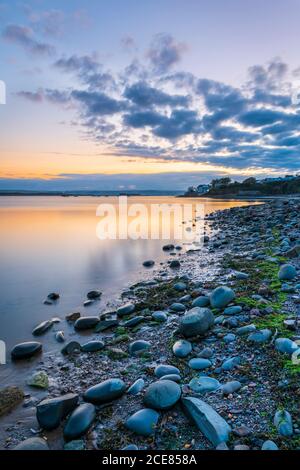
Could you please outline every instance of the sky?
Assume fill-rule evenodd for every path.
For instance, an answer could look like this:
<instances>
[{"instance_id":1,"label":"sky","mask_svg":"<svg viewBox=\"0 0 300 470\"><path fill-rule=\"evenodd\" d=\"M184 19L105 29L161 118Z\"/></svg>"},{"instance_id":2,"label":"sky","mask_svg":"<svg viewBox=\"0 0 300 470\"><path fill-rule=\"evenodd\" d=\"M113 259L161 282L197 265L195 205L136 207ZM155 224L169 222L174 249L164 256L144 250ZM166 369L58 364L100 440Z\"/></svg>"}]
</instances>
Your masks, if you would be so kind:
<instances>
[{"instance_id":1,"label":"sky","mask_svg":"<svg viewBox=\"0 0 300 470\"><path fill-rule=\"evenodd\" d=\"M6 104L0 104L0 189L69 190L119 190L132 189L181 190L190 186L208 182L213 178L227 176L239 181L249 176L260 178L296 173L300 168L300 55L299 0L129 0L23 0L0 0L0 78L6 85Z\"/></svg>"}]
</instances>

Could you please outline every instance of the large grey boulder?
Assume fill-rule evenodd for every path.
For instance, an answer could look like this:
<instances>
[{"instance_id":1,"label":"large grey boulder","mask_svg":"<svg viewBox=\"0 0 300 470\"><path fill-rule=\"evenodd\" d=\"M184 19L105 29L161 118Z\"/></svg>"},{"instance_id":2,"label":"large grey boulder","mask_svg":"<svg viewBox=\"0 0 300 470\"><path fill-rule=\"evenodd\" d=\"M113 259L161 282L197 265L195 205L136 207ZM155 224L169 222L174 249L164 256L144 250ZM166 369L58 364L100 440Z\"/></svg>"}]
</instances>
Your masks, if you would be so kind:
<instances>
[{"instance_id":1,"label":"large grey boulder","mask_svg":"<svg viewBox=\"0 0 300 470\"><path fill-rule=\"evenodd\" d=\"M43 429L50 430L57 428L62 420L77 406L78 400L78 394L70 393L65 395L58 397L50 399L45 399L37 406L36 410L36 414L39 424Z\"/></svg>"},{"instance_id":2,"label":"large grey boulder","mask_svg":"<svg viewBox=\"0 0 300 470\"><path fill-rule=\"evenodd\" d=\"M12 359L17 360L26 359L31 357L41 352L42 348L42 344L38 342L32 341L30 342L26 342L18 344L12 349L11 353Z\"/></svg>"},{"instance_id":3,"label":"large grey boulder","mask_svg":"<svg viewBox=\"0 0 300 470\"><path fill-rule=\"evenodd\" d=\"M64 435L65 439L69 440L73 440L85 434L91 426L96 416L96 411L95 406L89 403L84 403L78 407L73 411L66 424L64 430Z\"/></svg>"},{"instance_id":4,"label":"large grey boulder","mask_svg":"<svg viewBox=\"0 0 300 470\"><path fill-rule=\"evenodd\" d=\"M92 329L96 327L100 320L99 317L95 316L92 316L88 317L81 317L75 321L74 328L77 330L83 330Z\"/></svg>"},{"instance_id":5,"label":"large grey boulder","mask_svg":"<svg viewBox=\"0 0 300 470\"><path fill-rule=\"evenodd\" d=\"M295 278L297 274L295 267L293 265L285 264L283 265L282 265L278 273L278 276L279 280L291 280Z\"/></svg>"},{"instance_id":6,"label":"large grey boulder","mask_svg":"<svg viewBox=\"0 0 300 470\"><path fill-rule=\"evenodd\" d=\"M275 341L275 349L280 352L282 353L291 355L292 354L299 349L299 345L295 342L288 338L277 338Z\"/></svg>"},{"instance_id":7,"label":"large grey boulder","mask_svg":"<svg viewBox=\"0 0 300 470\"><path fill-rule=\"evenodd\" d=\"M230 288L226 286L220 286L213 290L210 296L210 303L212 308L220 308L220 309L224 308L235 298L235 294L233 290Z\"/></svg>"},{"instance_id":8,"label":"large grey boulder","mask_svg":"<svg viewBox=\"0 0 300 470\"><path fill-rule=\"evenodd\" d=\"M27 451L36 451L36 450L40 451L45 450L49 450L48 444L47 443L44 439L37 437L33 437L25 440L21 442L12 449L14 450Z\"/></svg>"},{"instance_id":9,"label":"large grey boulder","mask_svg":"<svg viewBox=\"0 0 300 470\"><path fill-rule=\"evenodd\" d=\"M209 405L200 399L193 397L187 397L182 399L182 403L184 411L191 420L195 423L198 428L213 445L216 446L222 442L227 442L230 436L231 428L227 422Z\"/></svg>"},{"instance_id":10,"label":"large grey boulder","mask_svg":"<svg viewBox=\"0 0 300 470\"><path fill-rule=\"evenodd\" d=\"M206 308L195 307L190 310L182 317L180 322L179 329L182 335L186 337L191 337L204 334L213 326L214 322L214 318L213 314L210 309Z\"/></svg>"},{"instance_id":11,"label":"large grey boulder","mask_svg":"<svg viewBox=\"0 0 300 470\"><path fill-rule=\"evenodd\" d=\"M126 427L138 435L147 436L154 434L155 430L159 417L159 413L153 409L145 408L138 411L128 418L125 424Z\"/></svg>"},{"instance_id":12,"label":"large grey boulder","mask_svg":"<svg viewBox=\"0 0 300 470\"><path fill-rule=\"evenodd\" d=\"M85 401L98 405L109 402L116 399L120 397L125 393L126 387L125 383L121 379L114 378L108 379L98 384L87 389L83 397Z\"/></svg>"},{"instance_id":13,"label":"large grey boulder","mask_svg":"<svg viewBox=\"0 0 300 470\"><path fill-rule=\"evenodd\" d=\"M177 403L181 396L181 389L179 385L173 381L169 380L160 380L151 384L150 384L145 393L144 398L144 402L147 407L152 408L158 410L164 410L169 409Z\"/></svg>"}]
</instances>

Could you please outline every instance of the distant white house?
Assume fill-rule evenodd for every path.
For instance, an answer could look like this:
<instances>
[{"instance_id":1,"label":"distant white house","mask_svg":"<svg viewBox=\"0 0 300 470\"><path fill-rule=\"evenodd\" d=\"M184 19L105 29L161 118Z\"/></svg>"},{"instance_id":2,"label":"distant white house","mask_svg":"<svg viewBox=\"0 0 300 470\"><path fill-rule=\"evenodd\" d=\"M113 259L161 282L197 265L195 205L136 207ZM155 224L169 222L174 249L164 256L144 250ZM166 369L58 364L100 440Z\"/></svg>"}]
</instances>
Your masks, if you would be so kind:
<instances>
[{"instance_id":1,"label":"distant white house","mask_svg":"<svg viewBox=\"0 0 300 470\"><path fill-rule=\"evenodd\" d=\"M299 177L299 175L287 175L283 177L271 178L271 177L263 179L257 182L260 183L265 183L287 181L293 180L295 178Z\"/></svg>"},{"instance_id":2,"label":"distant white house","mask_svg":"<svg viewBox=\"0 0 300 470\"><path fill-rule=\"evenodd\" d=\"M204 194L208 192L210 190L211 186L210 184L201 184L199 185L198 185L196 189L198 194Z\"/></svg>"}]
</instances>

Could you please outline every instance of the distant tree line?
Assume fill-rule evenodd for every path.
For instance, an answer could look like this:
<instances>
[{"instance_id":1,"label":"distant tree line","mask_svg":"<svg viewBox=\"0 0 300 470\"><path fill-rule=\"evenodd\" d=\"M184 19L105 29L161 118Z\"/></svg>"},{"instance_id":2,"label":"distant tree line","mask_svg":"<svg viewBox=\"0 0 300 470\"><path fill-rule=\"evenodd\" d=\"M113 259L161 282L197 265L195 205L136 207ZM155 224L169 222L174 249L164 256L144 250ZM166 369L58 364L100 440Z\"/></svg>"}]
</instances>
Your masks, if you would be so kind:
<instances>
[{"instance_id":1,"label":"distant tree line","mask_svg":"<svg viewBox=\"0 0 300 470\"><path fill-rule=\"evenodd\" d=\"M289 176L279 178L267 178L263 180L257 180L253 177L250 177L241 182L233 181L228 177L221 178L212 180L210 189L206 194L206 196L213 195L241 195L249 193L264 195L279 195L300 193L300 175L294 176Z\"/></svg>"}]
</instances>

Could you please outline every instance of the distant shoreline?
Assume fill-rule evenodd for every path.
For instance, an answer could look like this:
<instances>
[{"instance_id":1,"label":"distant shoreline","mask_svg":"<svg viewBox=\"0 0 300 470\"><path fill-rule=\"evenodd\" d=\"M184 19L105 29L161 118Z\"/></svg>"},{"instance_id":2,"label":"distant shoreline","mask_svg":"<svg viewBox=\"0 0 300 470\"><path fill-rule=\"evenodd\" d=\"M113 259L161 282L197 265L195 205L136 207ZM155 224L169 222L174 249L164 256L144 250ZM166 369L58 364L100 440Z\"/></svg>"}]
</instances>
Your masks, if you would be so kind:
<instances>
[{"instance_id":1,"label":"distant shoreline","mask_svg":"<svg viewBox=\"0 0 300 470\"><path fill-rule=\"evenodd\" d=\"M277 199L298 198L300 198L300 193L295 193L297 194L283 194L277 195L273 194L267 195L246 195L242 196L234 195L205 195L207 194L196 195L190 196L192 195L181 195L178 197L189 198L197 198L201 199L205 198L210 199L234 200L256 200Z\"/></svg>"},{"instance_id":2,"label":"distant shoreline","mask_svg":"<svg viewBox=\"0 0 300 470\"><path fill-rule=\"evenodd\" d=\"M98 192L83 192L77 191L71 192L53 191L49 192L43 191L36 192L36 191L0 191L0 197L3 196L50 196L73 197L101 197L122 196L126 196L130 197L135 196L177 196L181 194L180 191L155 191L153 190L137 192L108 191Z\"/></svg>"}]
</instances>

